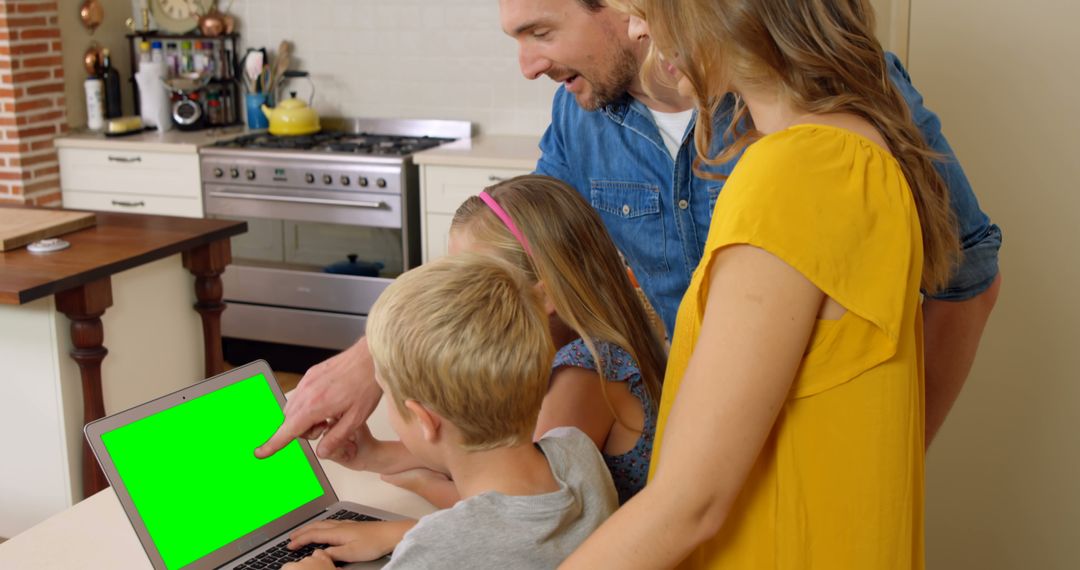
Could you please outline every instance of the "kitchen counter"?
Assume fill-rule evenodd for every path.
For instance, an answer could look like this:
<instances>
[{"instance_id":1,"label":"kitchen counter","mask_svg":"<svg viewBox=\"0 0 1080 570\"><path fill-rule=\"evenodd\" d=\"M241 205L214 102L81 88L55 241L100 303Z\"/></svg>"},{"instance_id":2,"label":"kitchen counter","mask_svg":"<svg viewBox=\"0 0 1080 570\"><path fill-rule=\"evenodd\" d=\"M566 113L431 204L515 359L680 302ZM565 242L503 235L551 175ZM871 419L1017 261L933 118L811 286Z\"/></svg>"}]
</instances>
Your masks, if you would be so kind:
<instances>
[{"instance_id":1,"label":"kitchen counter","mask_svg":"<svg viewBox=\"0 0 1080 570\"><path fill-rule=\"evenodd\" d=\"M490 168L499 168L532 171L541 155L538 145L540 137L530 136L498 135L482 135L468 139L462 139L455 142L416 153L413 157L415 163L424 166L456 166Z\"/></svg>"},{"instance_id":2,"label":"kitchen counter","mask_svg":"<svg viewBox=\"0 0 1080 570\"><path fill-rule=\"evenodd\" d=\"M75 131L65 136L55 139L56 148L71 148L128 151L136 150L192 154L197 153L199 148L210 145L220 140L236 137L245 133L245 126L232 126L230 127L206 129L197 131L182 131L174 129L163 133L156 131L147 131L139 134L114 137L107 137L101 133L90 131Z\"/></svg>"}]
</instances>

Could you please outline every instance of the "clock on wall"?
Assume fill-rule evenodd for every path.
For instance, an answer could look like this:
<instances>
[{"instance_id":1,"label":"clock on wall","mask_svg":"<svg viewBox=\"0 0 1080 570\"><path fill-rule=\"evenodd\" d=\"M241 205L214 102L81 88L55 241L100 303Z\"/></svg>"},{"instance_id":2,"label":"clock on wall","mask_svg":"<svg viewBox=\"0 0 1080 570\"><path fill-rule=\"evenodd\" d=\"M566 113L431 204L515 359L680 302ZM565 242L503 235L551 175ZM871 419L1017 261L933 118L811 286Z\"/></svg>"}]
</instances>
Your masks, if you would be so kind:
<instances>
[{"instance_id":1,"label":"clock on wall","mask_svg":"<svg viewBox=\"0 0 1080 570\"><path fill-rule=\"evenodd\" d=\"M178 34L189 33L197 27L200 14L206 14L214 3L214 0L149 0L150 9L159 29L163 31Z\"/></svg>"}]
</instances>

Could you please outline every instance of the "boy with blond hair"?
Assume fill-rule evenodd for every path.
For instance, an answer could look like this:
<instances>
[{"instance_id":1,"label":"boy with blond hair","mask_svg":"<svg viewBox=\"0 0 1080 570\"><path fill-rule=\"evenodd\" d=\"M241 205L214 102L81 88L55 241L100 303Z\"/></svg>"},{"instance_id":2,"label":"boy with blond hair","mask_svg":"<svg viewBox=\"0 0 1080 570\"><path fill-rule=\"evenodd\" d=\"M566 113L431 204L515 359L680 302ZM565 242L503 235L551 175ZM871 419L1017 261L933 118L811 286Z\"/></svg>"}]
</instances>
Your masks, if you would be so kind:
<instances>
[{"instance_id":1,"label":"boy with blond hair","mask_svg":"<svg viewBox=\"0 0 1080 570\"><path fill-rule=\"evenodd\" d=\"M406 273L386 289L373 308L367 323L367 335L379 385L392 401L388 416L401 442L376 442L365 426L358 435L358 454L349 467L393 474L420 465L449 475L462 499L451 508L411 521L379 522L323 521L304 527L292 535L291 549L318 542L331 546L286 569L333 569L333 561L352 562L377 559L393 550L388 568L554 568L617 508L617 496L602 457L590 439L575 428L558 428L534 444L531 438L548 384L554 349L540 295L514 266L486 255L466 254L443 258Z\"/></svg>"}]
</instances>

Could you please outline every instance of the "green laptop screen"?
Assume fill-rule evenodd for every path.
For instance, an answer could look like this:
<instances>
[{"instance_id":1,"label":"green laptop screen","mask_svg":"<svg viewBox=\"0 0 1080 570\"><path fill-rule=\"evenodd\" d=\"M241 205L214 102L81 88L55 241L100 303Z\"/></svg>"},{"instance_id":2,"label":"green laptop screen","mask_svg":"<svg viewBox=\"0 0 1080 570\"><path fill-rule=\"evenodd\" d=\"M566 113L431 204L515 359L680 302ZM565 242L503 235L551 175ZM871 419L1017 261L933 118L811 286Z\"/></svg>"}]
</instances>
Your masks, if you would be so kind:
<instances>
[{"instance_id":1,"label":"green laptop screen","mask_svg":"<svg viewBox=\"0 0 1080 570\"><path fill-rule=\"evenodd\" d=\"M323 495L321 486L298 442L294 441L271 458L256 459L252 451L268 439L283 421L283 413L264 375L259 374L103 434L101 439L167 568L176 570Z\"/></svg>"}]
</instances>

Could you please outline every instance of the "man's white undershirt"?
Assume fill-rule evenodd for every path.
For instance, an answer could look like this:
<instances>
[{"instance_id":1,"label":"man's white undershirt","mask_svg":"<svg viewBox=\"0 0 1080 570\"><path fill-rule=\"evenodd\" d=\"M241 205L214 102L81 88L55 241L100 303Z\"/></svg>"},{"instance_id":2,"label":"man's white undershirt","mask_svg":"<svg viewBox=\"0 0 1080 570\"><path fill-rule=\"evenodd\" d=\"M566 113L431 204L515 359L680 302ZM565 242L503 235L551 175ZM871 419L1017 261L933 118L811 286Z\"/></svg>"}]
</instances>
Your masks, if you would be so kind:
<instances>
[{"instance_id":1,"label":"man's white undershirt","mask_svg":"<svg viewBox=\"0 0 1080 570\"><path fill-rule=\"evenodd\" d=\"M678 151L682 144L683 138L690 121L693 115L693 108L682 112L668 113L649 109L659 129L663 141L673 159L676 158Z\"/></svg>"}]
</instances>

